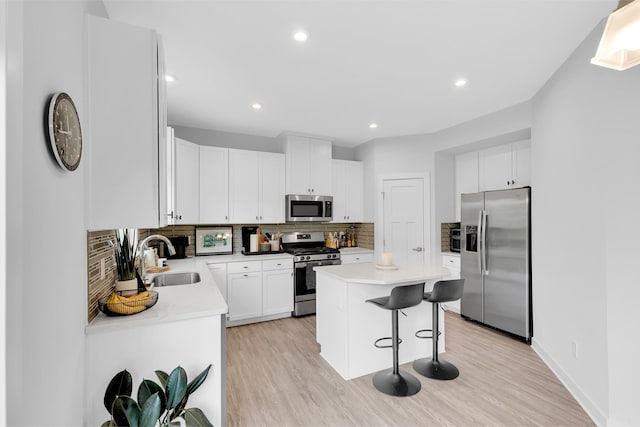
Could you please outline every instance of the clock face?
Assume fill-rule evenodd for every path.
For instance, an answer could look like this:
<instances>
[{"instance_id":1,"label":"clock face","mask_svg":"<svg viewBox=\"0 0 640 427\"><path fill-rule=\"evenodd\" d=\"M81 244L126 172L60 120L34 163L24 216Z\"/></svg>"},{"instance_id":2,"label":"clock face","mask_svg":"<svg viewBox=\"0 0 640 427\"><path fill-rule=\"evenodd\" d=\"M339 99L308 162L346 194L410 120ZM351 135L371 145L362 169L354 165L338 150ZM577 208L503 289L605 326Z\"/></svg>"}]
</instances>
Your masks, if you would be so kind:
<instances>
[{"instance_id":1,"label":"clock face","mask_svg":"<svg viewBox=\"0 0 640 427\"><path fill-rule=\"evenodd\" d=\"M82 151L82 138L80 122L78 114L74 104L70 96L65 93L60 92L53 96L50 103L49 114L49 137L52 150L56 159L60 166L67 170L72 171L76 169L80 162Z\"/></svg>"}]
</instances>

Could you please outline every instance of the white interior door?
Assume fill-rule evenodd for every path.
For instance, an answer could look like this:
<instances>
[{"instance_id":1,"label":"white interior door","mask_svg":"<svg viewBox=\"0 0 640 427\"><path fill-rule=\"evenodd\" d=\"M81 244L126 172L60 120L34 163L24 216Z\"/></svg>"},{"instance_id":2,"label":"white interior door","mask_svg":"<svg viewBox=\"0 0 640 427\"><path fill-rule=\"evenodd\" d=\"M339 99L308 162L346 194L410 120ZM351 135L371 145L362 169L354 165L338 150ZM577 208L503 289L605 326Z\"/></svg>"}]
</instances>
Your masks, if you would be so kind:
<instances>
[{"instance_id":1,"label":"white interior door","mask_svg":"<svg viewBox=\"0 0 640 427\"><path fill-rule=\"evenodd\" d=\"M394 264L423 263L425 259L424 222L425 215L424 192L424 178L409 178L407 179L384 179L383 184L383 237L383 252L392 252Z\"/></svg>"}]
</instances>

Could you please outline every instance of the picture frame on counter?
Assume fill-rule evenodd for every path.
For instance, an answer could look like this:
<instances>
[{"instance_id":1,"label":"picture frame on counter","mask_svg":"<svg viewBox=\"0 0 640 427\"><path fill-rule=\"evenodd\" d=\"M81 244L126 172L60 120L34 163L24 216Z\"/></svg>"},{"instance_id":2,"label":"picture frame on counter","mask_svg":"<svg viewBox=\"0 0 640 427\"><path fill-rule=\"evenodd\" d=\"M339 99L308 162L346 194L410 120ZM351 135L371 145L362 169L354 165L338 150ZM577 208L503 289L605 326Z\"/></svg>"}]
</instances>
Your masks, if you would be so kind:
<instances>
[{"instance_id":1,"label":"picture frame on counter","mask_svg":"<svg viewBox=\"0 0 640 427\"><path fill-rule=\"evenodd\" d=\"M195 255L215 255L232 254L233 246L233 227L196 227L195 232L196 244L195 251Z\"/></svg>"}]
</instances>

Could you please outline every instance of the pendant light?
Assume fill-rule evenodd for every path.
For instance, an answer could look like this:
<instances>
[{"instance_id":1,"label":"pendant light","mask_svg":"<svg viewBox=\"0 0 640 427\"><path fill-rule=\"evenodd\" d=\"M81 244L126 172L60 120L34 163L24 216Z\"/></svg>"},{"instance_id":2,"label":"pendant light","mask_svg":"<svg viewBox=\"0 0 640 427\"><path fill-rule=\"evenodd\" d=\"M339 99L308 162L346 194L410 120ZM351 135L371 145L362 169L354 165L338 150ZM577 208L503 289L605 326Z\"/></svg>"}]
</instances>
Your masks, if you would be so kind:
<instances>
[{"instance_id":1,"label":"pendant light","mask_svg":"<svg viewBox=\"0 0 640 427\"><path fill-rule=\"evenodd\" d=\"M591 60L592 64L601 66L621 71L640 64L640 0L620 0L617 9L609 15L602 37L595 56Z\"/></svg>"}]
</instances>

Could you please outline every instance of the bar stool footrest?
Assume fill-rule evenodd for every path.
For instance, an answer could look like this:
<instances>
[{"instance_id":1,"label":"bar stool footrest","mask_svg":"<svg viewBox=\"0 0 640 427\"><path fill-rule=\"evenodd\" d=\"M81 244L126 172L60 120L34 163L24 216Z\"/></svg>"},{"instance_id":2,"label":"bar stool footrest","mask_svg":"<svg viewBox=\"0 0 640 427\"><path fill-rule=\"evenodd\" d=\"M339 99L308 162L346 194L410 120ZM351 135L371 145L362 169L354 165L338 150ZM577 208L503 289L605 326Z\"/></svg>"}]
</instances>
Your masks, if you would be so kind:
<instances>
[{"instance_id":1,"label":"bar stool footrest","mask_svg":"<svg viewBox=\"0 0 640 427\"><path fill-rule=\"evenodd\" d=\"M381 345L377 344L381 341L386 340L392 340L392 337L385 337L377 339L374 343L374 346L378 348L392 348L393 346L392 344L388 345ZM402 339L398 338L398 344L400 344L402 343Z\"/></svg>"}]
</instances>

